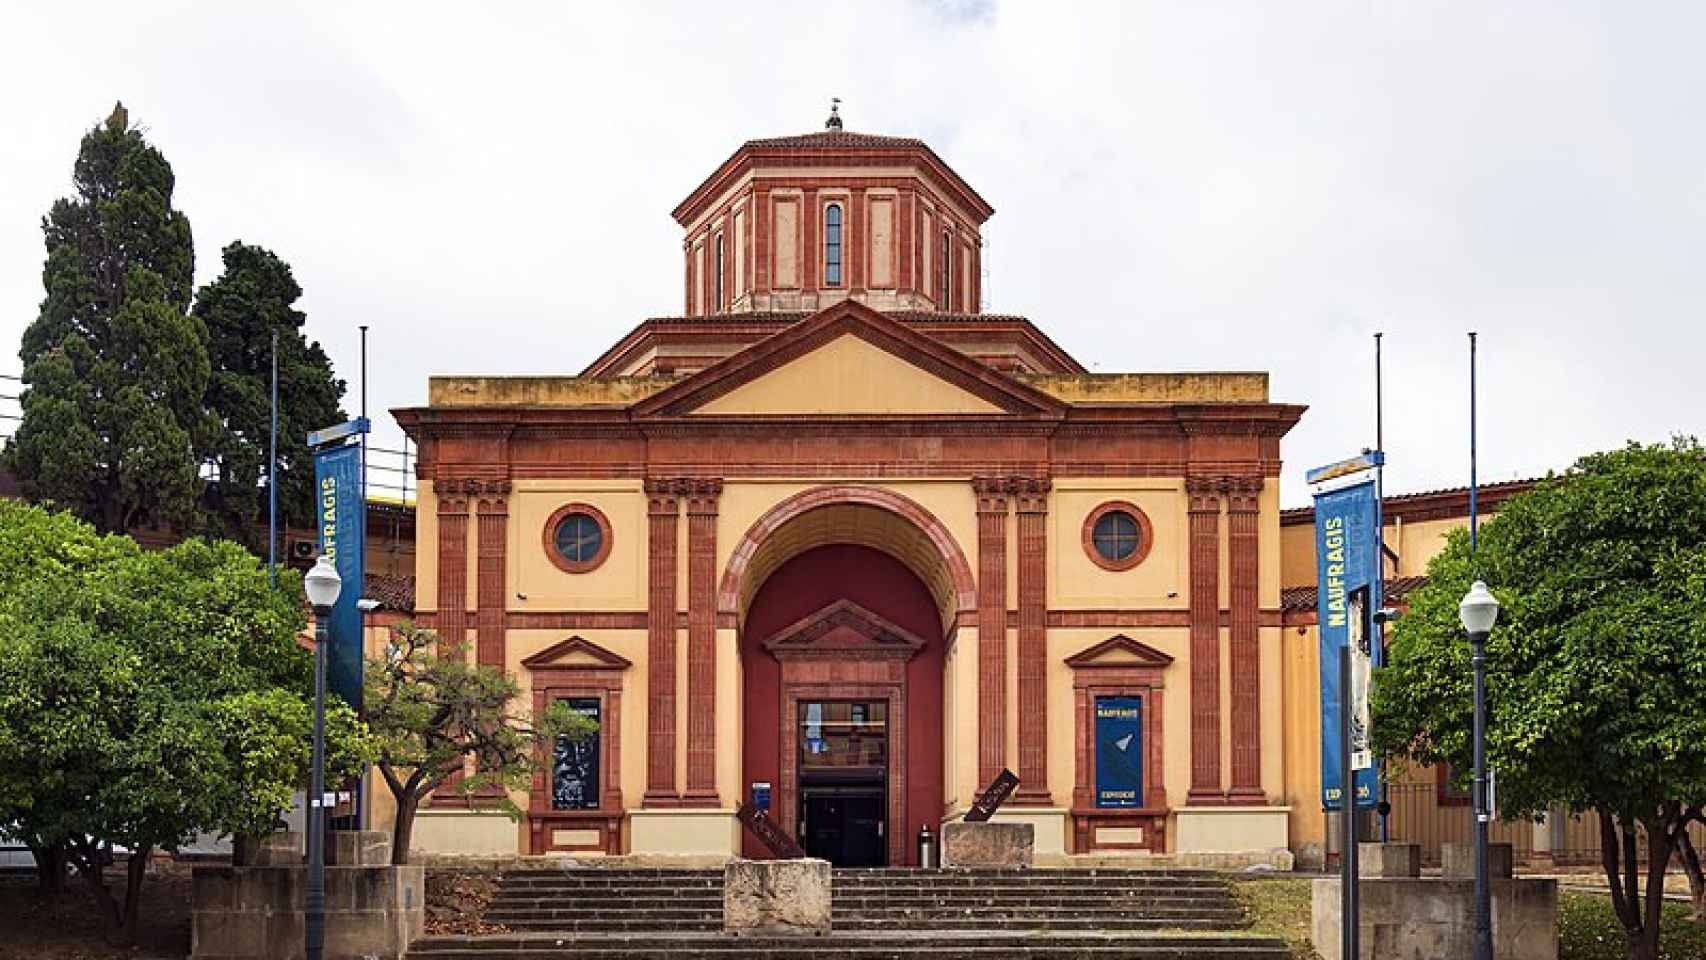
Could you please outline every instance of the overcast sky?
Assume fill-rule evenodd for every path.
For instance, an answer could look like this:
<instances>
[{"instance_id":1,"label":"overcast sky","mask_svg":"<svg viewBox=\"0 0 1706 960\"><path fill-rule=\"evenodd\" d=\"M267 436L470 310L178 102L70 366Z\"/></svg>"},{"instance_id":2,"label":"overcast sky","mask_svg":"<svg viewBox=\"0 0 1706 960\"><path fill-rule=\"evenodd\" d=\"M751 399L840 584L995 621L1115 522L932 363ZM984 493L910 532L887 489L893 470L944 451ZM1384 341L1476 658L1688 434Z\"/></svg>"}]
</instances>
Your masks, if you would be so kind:
<instances>
[{"instance_id":1,"label":"overcast sky","mask_svg":"<svg viewBox=\"0 0 1706 960\"><path fill-rule=\"evenodd\" d=\"M15 343L42 299L40 217L69 187L78 138L122 100L177 171L176 204L194 224L198 285L218 275L220 247L236 238L270 247L294 266L310 326L356 394L358 323L371 324L370 402L382 444L401 442L388 408L423 402L429 373L573 374L643 317L681 311L679 232L668 212L745 138L819 130L831 95L843 98L848 130L922 137L998 209L986 229L986 310L1024 314L1095 371L1271 370L1273 399L1311 406L1285 443L1285 502L1307 502L1301 471L1374 443L1372 333L1385 331L1388 490L1401 492L1467 483L1467 330L1481 332L1481 479L1542 474L1591 449L1706 430L1706 123L1706 5L1694 3L1032 3L860 1L835 4L406 4L58 3L10 7L0 38L0 371L16 371Z\"/></svg>"}]
</instances>

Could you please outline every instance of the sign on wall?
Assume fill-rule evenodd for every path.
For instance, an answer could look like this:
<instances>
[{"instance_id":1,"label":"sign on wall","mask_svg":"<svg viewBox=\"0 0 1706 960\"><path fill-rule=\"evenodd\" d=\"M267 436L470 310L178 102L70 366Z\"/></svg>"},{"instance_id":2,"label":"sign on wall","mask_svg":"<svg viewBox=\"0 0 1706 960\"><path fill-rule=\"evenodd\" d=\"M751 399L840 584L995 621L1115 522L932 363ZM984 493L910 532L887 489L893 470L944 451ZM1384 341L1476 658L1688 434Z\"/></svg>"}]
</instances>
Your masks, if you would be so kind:
<instances>
[{"instance_id":1,"label":"sign on wall","mask_svg":"<svg viewBox=\"0 0 1706 960\"><path fill-rule=\"evenodd\" d=\"M560 737L554 751L552 805L555 810L597 809L600 802L600 752L601 702L596 698L568 698L560 701L571 711L590 721L594 732L590 736L577 740Z\"/></svg>"},{"instance_id":2,"label":"sign on wall","mask_svg":"<svg viewBox=\"0 0 1706 960\"><path fill-rule=\"evenodd\" d=\"M362 662L363 646L362 615L356 604L365 591L364 536L364 507L361 486L361 448L356 442L314 449L320 552L331 558L343 583L328 622L327 687L359 711L362 701ZM310 434L311 445L317 436Z\"/></svg>"},{"instance_id":3,"label":"sign on wall","mask_svg":"<svg viewBox=\"0 0 1706 960\"><path fill-rule=\"evenodd\" d=\"M1136 697L1097 697L1095 705L1096 783L1095 804L1099 807L1143 807L1143 765L1142 700Z\"/></svg>"},{"instance_id":4,"label":"sign on wall","mask_svg":"<svg viewBox=\"0 0 1706 960\"><path fill-rule=\"evenodd\" d=\"M1378 545L1378 498L1374 478L1315 494L1316 549L1318 572L1319 667L1321 684L1322 794L1325 809L1341 809L1343 794L1340 730L1342 711L1350 710L1355 804L1371 808L1377 800L1378 777L1368 746L1370 727L1368 700L1374 667L1381 665L1382 651L1371 615L1380 605ZM1351 690L1340 690L1339 651L1348 645L1351 653Z\"/></svg>"}]
</instances>

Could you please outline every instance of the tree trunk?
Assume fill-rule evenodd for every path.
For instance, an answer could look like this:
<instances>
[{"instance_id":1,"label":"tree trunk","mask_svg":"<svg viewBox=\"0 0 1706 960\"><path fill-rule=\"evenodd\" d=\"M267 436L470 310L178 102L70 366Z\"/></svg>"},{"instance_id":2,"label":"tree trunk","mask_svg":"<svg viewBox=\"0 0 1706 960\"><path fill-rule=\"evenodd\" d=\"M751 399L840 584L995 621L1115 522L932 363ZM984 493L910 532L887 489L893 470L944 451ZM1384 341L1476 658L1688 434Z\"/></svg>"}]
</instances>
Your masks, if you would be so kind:
<instances>
[{"instance_id":1,"label":"tree trunk","mask_svg":"<svg viewBox=\"0 0 1706 960\"><path fill-rule=\"evenodd\" d=\"M1673 842L1669 823L1655 821L1647 824L1648 856L1646 906L1640 949L1633 951L1634 960L1658 960L1661 934L1666 874L1673 852Z\"/></svg>"},{"instance_id":2,"label":"tree trunk","mask_svg":"<svg viewBox=\"0 0 1706 960\"><path fill-rule=\"evenodd\" d=\"M78 844L72 852L72 861L78 873L85 881L97 901L107 913L113 926L117 927L124 921L121 907L105 884L99 846L85 844Z\"/></svg>"},{"instance_id":3,"label":"tree trunk","mask_svg":"<svg viewBox=\"0 0 1706 960\"><path fill-rule=\"evenodd\" d=\"M140 910L140 896L152 847L151 845L132 850L127 868L127 882L124 909L124 939L126 943L136 943Z\"/></svg>"},{"instance_id":4,"label":"tree trunk","mask_svg":"<svg viewBox=\"0 0 1706 960\"><path fill-rule=\"evenodd\" d=\"M1678 841L1679 853L1689 882L1692 902L1691 920L1698 922L1706 921L1706 878L1699 855L1685 827L1679 835Z\"/></svg>"},{"instance_id":5,"label":"tree trunk","mask_svg":"<svg viewBox=\"0 0 1706 960\"><path fill-rule=\"evenodd\" d=\"M413 826L421 797L411 794L397 797L398 804L394 822L393 834L392 861L393 865L407 865L409 861L409 851Z\"/></svg>"},{"instance_id":6,"label":"tree trunk","mask_svg":"<svg viewBox=\"0 0 1706 960\"><path fill-rule=\"evenodd\" d=\"M31 845L30 850L36 866L38 885L38 894L44 898L54 898L63 893L65 875L67 867L67 851L63 843L40 846Z\"/></svg>"}]
</instances>

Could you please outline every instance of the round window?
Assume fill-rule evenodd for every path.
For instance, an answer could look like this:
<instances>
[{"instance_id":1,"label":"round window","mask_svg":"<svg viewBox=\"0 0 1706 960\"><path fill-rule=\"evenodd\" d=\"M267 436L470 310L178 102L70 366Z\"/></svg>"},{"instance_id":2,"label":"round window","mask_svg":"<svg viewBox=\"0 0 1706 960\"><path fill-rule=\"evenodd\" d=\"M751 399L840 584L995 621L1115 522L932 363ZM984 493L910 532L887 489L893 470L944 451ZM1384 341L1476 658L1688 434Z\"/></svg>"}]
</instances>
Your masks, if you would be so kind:
<instances>
[{"instance_id":1,"label":"round window","mask_svg":"<svg viewBox=\"0 0 1706 960\"><path fill-rule=\"evenodd\" d=\"M1102 505L1092 512L1086 521L1084 531L1085 548L1091 559L1104 569L1123 570L1136 566L1147 554L1151 544L1151 529L1147 516L1134 505L1123 502L1113 502Z\"/></svg>"},{"instance_id":2,"label":"round window","mask_svg":"<svg viewBox=\"0 0 1706 960\"><path fill-rule=\"evenodd\" d=\"M602 513L588 504L569 504L556 511L549 520L544 531L546 552L554 564L565 571L575 573L586 572L598 566L606 556L610 547L611 533L608 522Z\"/></svg>"}]
</instances>

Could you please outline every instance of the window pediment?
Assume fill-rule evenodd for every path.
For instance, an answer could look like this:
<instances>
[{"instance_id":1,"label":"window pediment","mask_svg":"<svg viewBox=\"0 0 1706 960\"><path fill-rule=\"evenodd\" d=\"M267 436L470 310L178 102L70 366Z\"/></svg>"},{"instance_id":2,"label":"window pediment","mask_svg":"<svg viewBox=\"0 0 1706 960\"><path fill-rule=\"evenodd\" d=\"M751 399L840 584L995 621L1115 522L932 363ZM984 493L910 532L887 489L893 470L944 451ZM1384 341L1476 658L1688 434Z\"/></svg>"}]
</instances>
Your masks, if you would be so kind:
<instances>
[{"instance_id":1,"label":"window pediment","mask_svg":"<svg viewBox=\"0 0 1706 960\"><path fill-rule=\"evenodd\" d=\"M1066 664L1075 669L1096 668L1136 668L1159 669L1165 668L1173 662L1173 657L1148 645L1135 640L1125 635L1119 634L1093 645L1065 659Z\"/></svg>"},{"instance_id":2,"label":"window pediment","mask_svg":"<svg viewBox=\"0 0 1706 960\"><path fill-rule=\"evenodd\" d=\"M577 636L572 636L522 660L521 665L531 670L549 669L558 670L624 670L632 665L630 661L603 647Z\"/></svg>"}]
</instances>

